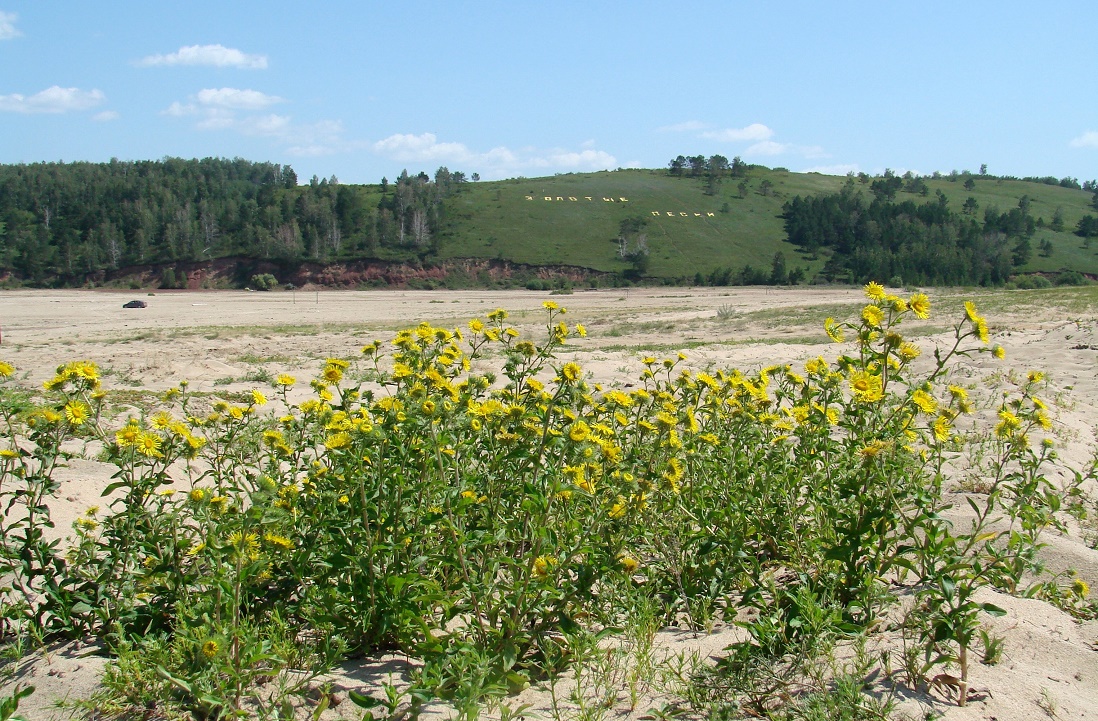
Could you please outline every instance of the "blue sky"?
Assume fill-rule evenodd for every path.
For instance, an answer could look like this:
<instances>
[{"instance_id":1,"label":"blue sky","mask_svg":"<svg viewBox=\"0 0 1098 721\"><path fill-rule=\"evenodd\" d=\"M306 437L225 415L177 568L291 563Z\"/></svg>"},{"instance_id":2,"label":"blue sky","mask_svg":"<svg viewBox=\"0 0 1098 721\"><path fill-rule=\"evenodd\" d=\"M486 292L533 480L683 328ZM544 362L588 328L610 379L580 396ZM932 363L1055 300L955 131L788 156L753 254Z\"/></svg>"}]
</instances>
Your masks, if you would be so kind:
<instances>
[{"instance_id":1,"label":"blue sky","mask_svg":"<svg viewBox=\"0 0 1098 721\"><path fill-rule=\"evenodd\" d=\"M313 174L358 183L444 166L488 179L623 167L663 167L675 154L718 154L797 171L977 170L982 162L995 174L1098 178L1098 78L1092 61L1098 26L1096 2L626 2L229 2L19 2L0 0L0 163L222 156L290 163L304 181Z\"/></svg>"}]
</instances>

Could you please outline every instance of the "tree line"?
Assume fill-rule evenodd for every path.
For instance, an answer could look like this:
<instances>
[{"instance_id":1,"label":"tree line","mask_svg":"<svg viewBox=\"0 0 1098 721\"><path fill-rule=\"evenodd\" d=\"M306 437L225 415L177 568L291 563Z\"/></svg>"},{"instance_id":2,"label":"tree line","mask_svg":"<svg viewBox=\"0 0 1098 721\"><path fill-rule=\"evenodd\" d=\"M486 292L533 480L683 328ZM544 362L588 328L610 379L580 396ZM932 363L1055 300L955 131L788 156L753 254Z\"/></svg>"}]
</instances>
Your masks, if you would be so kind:
<instances>
[{"instance_id":1,"label":"tree line","mask_svg":"<svg viewBox=\"0 0 1098 721\"><path fill-rule=\"evenodd\" d=\"M970 208L960 214L950 209L947 197L939 191L934 199L921 203L910 200L894 203L890 191L897 183L888 181L872 191L870 199L855 190L852 180L840 192L806 197L797 196L783 206L783 218L789 240L811 256L825 252L830 256L821 274L826 279L861 283L876 279L930 285L984 285L1004 283L1017 267L1025 265L1033 255L1030 242L1037 225L1030 213L1028 198L1021 198L1017 207L1002 211L992 206L984 210L982 222Z\"/></svg>"},{"instance_id":2,"label":"tree line","mask_svg":"<svg viewBox=\"0 0 1098 721\"><path fill-rule=\"evenodd\" d=\"M294 262L370 257L405 259L431 251L445 217L444 200L467 180L465 174L440 167L433 176L403 173L393 184L384 179L380 186L341 185L335 176L301 185L291 166L235 159L210 158L190 160L167 158L157 161L125 161L0 165L0 272L8 271L31 283L68 282L88 274L136 265L202 261L231 256Z\"/></svg>"}]
</instances>

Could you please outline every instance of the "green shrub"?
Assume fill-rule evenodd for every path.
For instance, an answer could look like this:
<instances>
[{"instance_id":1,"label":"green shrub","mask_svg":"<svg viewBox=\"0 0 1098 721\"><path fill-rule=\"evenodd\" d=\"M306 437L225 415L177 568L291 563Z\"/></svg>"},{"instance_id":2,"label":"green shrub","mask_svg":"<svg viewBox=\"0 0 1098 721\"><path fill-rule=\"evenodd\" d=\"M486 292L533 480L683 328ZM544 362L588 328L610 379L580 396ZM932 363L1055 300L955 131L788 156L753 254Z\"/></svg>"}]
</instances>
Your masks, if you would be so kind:
<instances>
[{"instance_id":1,"label":"green shrub","mask_svg":"<svg viewBox=\"0 0 1098 721\"><path fill-rule=\"evenodd\" d=\"M254 274L250 280L250 284L255 290L266 291L270 291L279 285L278 281L276 277L270 273Z\"/></svg>"}]
</instances>

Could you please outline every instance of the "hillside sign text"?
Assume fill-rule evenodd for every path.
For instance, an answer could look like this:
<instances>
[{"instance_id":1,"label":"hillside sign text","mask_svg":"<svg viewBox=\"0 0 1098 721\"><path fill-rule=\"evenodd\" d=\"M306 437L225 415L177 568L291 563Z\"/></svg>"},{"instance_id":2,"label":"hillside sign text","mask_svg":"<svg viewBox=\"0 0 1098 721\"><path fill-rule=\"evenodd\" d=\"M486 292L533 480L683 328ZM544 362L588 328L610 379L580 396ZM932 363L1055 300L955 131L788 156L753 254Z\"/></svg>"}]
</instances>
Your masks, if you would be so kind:
<instances>
[{"instance_id":1,"label":"hillside sign text","mask_svg":"<svg viewBox=\"0 0 1098 721\"><path fill-rule=\"evenodd\" d=\"M650 211L650 215L658 217L681 217L685 218L694 217L715 217L715 212L659 211ZM544 196L542 200L552 202L578 202L582 199L591 202L595 200L595 196ZM628 203L629 199L622 197L602 197L602 202ZM534 201L535 197L527 194L524 198L528 201Z\"/></svg>"}]
</instances>

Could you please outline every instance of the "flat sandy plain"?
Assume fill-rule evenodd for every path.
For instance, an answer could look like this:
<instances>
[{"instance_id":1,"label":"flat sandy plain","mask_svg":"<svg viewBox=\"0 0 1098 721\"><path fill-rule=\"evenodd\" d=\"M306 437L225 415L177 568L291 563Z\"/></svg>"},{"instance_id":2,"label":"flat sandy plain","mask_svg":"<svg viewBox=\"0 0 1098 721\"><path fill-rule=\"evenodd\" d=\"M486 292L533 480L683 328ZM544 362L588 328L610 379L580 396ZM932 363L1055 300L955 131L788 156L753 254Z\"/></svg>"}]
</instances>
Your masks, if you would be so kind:
<instances>
[{"instance_id":1,"label":"flat sandy plain","mask_svg":"<svg viewBox=\"0 0 1098 721\"><path fill-rule=\"evenodd\" d=\"M569 343L558 359L578 361L596 382L631 384L641 371L640 357L686 352L689 367L755 369L775 363L801 364L819 354L832 359L839 351L821 331L825 317L854 318L865 300L859 289L658 289L578 291L563 297L528 291L386 291L208 292L0 291L0 358L17 367L16 383L39 386L61 362L86 358L102 366L106 388L159 392L185 379L198 391L239 391L268 387L260 379L285 371L307 379L320 370L326 356L350 357L374 338L388 341L397 329L424 321L455 328L500 307L511 311L511 322L525 334L544 334L543 301L552 299L568 309L567 321L586 325L589 336ZM906 323L905 334L916 336L927 359L934 344L945 345L965 299L973 299L990 321L994 341L1006 347L1007 361L996 361L984 353L954 370L958 378L994 394L1009 388L1031 368L1048 372L1047 398L1056 399L1056 434L1066 466L1084 468L1094 457L1098 396L1098 288L1029 291L931 290L932 319ZM910 696L901 707L913 719L932 711L950 719L1098 718L1098 622L1079 623L1046 603L988 592L989 599L1008 610L1006 617L988 620L991 628L1007 639L1003 661L995 666L974 665L973 682L977 698L965 709L953 707L938 693ZM22 706L29 719L66 718L51 706L56 699L86 697L94 690L105 661L65 648L29 657L6 687L17 681L34 683L40 690ZM112 468L89 459L75 459L64 473L64 485L54 511L62 537L77 514L98 501ZM1049 533L1045 554L1051 569L1072 569L1098 590L1098 554L1087 542L1093 529L1073 523L1069 534ZM669 652L719 653L736 631L719 626L712 634L698 636L669 628L658 635L659 648ZM362 690L370 678L385 680L378 668L362 662L344 667L334 680L346 688ZM553 718L546 691L535 688L524 692L510 707L530 703L526 718ZM656 690L631 712L623 699L606 718L638 718L665 700ZM359 718L348 702L326 712L322 719ZM123 302L146 300L146 309L122 309ZM390 659L384 669L400 669L400 660Z\"/></svg>"}]
</instances>

